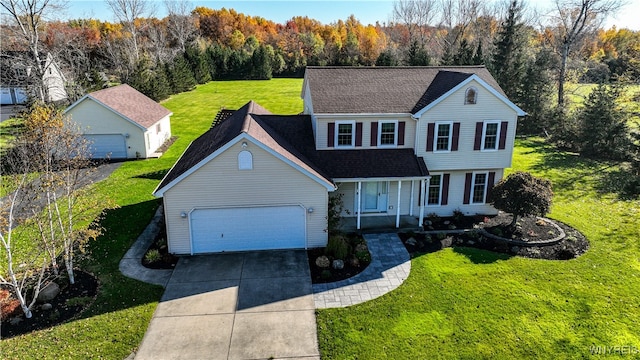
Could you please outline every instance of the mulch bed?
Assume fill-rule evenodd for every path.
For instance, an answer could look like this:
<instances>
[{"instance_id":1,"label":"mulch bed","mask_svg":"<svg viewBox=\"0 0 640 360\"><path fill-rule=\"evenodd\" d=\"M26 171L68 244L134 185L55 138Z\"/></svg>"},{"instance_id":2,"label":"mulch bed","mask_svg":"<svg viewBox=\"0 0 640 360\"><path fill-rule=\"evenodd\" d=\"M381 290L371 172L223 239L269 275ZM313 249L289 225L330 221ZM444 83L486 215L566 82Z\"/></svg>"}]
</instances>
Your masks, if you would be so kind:
<instances>
[{"instance_id":1,"label":"mulch bed","mask_svg":"<svg viewBox=\"0 0 640 360\"><path fill-rule=\"evenodd\" d=\"M160 230L156 235L153 242L148 249L142 259L142 265L151 269L174 269L179 258L169 253L168 252L166 228L164 217L163 216L158 225ZM161 257L155 261L148 261L146 254L154 250L158 251Z\"/></svg>"},{"instance_id":2,"label":"mulch bed","mask_svg":"<svg viewBox=\"0 0 640 360\"><path fill-rule=\"evenodd\" d=\"M402 233L398 235L412 257L427 253L434 252L447 247L471 247L510 255L530 258L554 260L566 260L575 258L585 253L589 247L587 239L577 230L561 222L553 220L565 233L566 237L558 242L551 245L539 246L524 246L486 237L475 231L467 232L462 234L426 233ZM541 225L535 217L527 217L519 220L521 232L524 236L520 237L516 234L509 233L507 229L501 228L502 236L507 237L515 236L515 240L528 241L542 241L551 239L557 235L550 232L552 228L549 224ZM510 215L501 213L500 215L490 218L485 218L486 222L475 224L491 233L498 232L494 229L507 226L511 221ZM409 241L412 236L415 242ZM535 233L535 236L530 236L531 232Z\"/></svg>"},{"instance_id":3,"label":"mulch bed","mask_svg":"<svg viewBox=\"0 0 640 360\"><path fill-rule=\"evenodd\" d=\"M93 303L98 292L99 283L96 277L89 273L79 270L75 270L75 284L69 285L66 277L62 277L56 281L61 288L60 293L48 303L52 305L52 310L41 310L41 304L37 304L32 311L32 318L28 319L25 318L19 304L18 300L12 297L0 301L2 309L2 318L1 335L2 339L9 338L34 331L48 328L68 321L74 318L90 305ZM61 275L67 275L63 271Z\"/></svg>"},{"instance_id":4,"label":"mulch bed","mask_svg":"<svg viewBox=\"0 0 640 360\"><path fill-rule=\"evenodd\" d=\"M363 271L368 265L368 263L364 264L361 263L357 266L353 266L349 261L345 261L344 268L339 270L337 269L326 269L330 272L330 276L324 275L323 274L324 269L319 268L315 263L315 259L320 256L325 255L324 248L316 248L307 250L309 265L311 273L312 283L316 284L319 283L328 283L347 279L356 275ZM331 261L334 260L330 258Z\"/></svg>"}]
</instances>

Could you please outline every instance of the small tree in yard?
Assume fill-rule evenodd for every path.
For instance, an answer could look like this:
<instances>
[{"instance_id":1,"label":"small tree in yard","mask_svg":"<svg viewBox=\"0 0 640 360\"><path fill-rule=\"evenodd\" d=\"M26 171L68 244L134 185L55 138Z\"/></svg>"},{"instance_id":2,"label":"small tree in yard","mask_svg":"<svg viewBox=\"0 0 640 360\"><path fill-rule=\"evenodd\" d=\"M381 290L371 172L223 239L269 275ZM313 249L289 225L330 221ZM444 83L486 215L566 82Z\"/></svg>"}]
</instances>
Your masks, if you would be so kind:
<instances>
[{"instance_id":1,"label":"small tree in yard","mask_svg":"<svg viewBox=\"0 0 640 360\"><path fill-rule=\"evenodd\" d=\"M491 191L491 204L497 209L513 214L513 220L509 226L513 228L517 221L518 217L531 215L544 216L549 212L552 202L553 194L550 181L545 179L537 178L526 172L517 172L510 175L495 185Z\"/></svg>"}]
</instances>

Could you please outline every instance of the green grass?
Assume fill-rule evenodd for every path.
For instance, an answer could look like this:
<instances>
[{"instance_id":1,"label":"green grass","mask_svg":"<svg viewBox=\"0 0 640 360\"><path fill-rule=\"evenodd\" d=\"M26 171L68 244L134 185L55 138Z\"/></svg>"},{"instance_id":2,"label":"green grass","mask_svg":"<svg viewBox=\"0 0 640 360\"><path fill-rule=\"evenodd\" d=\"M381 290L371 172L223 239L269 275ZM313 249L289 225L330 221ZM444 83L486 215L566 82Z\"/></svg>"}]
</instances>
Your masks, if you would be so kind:
<instances>
[{"instance_id":1,"label":"green grass","mask_svg":"<svg viewBox=\"0 0 640 360\"><path fill-rule=\"evenodd\" d=\"M142 339L162 292L162 288L124 277L117 268L121 258L149 222L160 201L152 196L152 192L189 143L209 128L220 107L237 108L252 99L274 113L293 114L302 112L302 102L299 97L302 79L274 79L269 81L243 81L213 82L200 86L194 91L173 96L162 104L172 111L172 133L179 138L160 159L154 159L126 162L107 179L95 185L98 196L106 196L119 206L114 209L108 209L101 223L106 233L90 245L90 259L85 260L83 268L97 275L100 281L100 290L96 302L76 320L48 329L0 341L0 351L2 359L59 359L74 358L81 359L96 358L123 359L136 349ZM28 243L24 242L15 246L29 247Z\"/></svg>"},{"instance_id":2,"label":"green grass","mask_svg":"<svg viewBox=\"0 0 640 360\"><path fill-rule=\"evenodd\" d=\"M591 243L591 249L580 258L568 261L533 260L467 248L448 249L414 258L410 276L398 289L376 300L349 308L318 311L318 333L322 357L329 359L376 359L443 358L476 359L487 358L510 359L519 358L568 359L589 357L591 345L632 346L640 350L640 205L640 201L619 201L614 193L605 191L599 185L612 169L607 164L583 160L571 154L556 152L537 139L518 141L512 171L523 170L551 179L554 184L555 197L551 217L571 225L583 232Z\"/></svg>"}]
</instances>

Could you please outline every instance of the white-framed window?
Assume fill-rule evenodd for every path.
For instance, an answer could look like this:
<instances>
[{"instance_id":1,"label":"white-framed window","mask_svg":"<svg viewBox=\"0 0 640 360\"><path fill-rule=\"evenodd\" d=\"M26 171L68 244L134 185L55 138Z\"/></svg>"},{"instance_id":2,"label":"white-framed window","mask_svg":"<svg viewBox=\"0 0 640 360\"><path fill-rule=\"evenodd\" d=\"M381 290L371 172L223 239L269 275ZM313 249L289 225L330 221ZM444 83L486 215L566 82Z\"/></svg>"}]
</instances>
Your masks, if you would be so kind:
<instances>
[{"instance_id":1,"label":"white-framed window","mask_svg":"<svg viewBox=\"0 0 640 360\"><path fill-rule=\"evenodd\" d=\"M253 164L252 153L246 150L242 150L238 155L238 169L241 170L252 170L253 168Z\"/></svg>"},{"instance_id":2,"label":"white-framed window","mask_svg":"<svg viewBox=\"0 0 640 360\"><path fill-rule=\"evenodd\" d=\"M398 138L398 121L380 121L378 127L378 145L381 147L390 147L397 146Z\"/></svg>"},{"instance_id":3,"label":"white-framed window","mask_svg":"<svg viewBox=\"0 0 640 360\"><path fill-rule=\"evenodd\" d=\"M161 131L161 125L159 122L156 126L156 134L159 134Z\"/></svg>"},{"instance_id":4,"label":"white-framed window","mask_svg":"<svg viewBox=\"0 0 640 360\"><path fill-rule=\"evenodd\" d=\"M465 94L465 100L464 104L467 105L472 104L476 104L477 100L477 90L473 87L471 87L466 89Z\"/></svg>"},{"instance_id":5,"label":"white-framed window","mask_svg":"<svg viewBox=\"0 0 640 360\"><path fill-rule=\"evenodd\" d=\"M441 204L442 194L442 174L434 175L432 174L428 185L427 192L427 206L437 206Z\"/></svg>"},{"instance_id":6,"label":"white-framed window","mask_svg":"<svg viewBox=\"0 0 640 360\"><path fill-rule=\"evenodd\" d=\"M434 152L447 152L451 150L452 137L453 127L453 122L436 122L435 126L434 139Z\"/></svg>"},{"instance_id":7,"label":"white-framed window","mask_svg":"<svg viewBox=\"0 0 640 360\"><path fill-rule=\"evenodd\" d=\"M484 204L485 202L487 187L488 177L488 173L484 172L474 173L473 174L471 186L471 197L470 202L473 204Z\"/></svg>"},{"instance_id":8,"label":"white-framed window","mask_svg":"<svg viewBox=\"0 0 640 360\"><path fill-rule=\"evenodd\" d=\"M497 150L499 145L500 133L500 121L485 121L483 124L483 130L482 137L481 150L486 151Z\"/></svg>"},{"instance_id":9,"label":"white-framed window","mask_svg":"<svg viewBox=\"0 0 640 360\"><path fill-rule=\"evenodd\" d=\"M355 121L339 121L335 123L335 147L351 147L355 146Z\"/></svg>"}]
</instances>

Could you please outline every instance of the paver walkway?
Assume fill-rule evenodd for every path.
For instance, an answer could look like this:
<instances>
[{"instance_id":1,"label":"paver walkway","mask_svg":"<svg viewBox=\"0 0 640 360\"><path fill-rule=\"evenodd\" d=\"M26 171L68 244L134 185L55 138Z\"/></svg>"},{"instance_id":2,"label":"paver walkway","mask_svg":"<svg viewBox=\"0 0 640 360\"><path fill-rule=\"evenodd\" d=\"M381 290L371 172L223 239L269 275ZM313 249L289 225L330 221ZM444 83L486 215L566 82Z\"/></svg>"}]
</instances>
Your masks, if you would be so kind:
<instances>
[{"instance_id":1,"label":"paver walkway","mask_svg":"<svg viewBox=\"0 0 640 360\"><path fill-rule=\"evenodd\" d=\"M313 285L315 308L329 308L344 307L357 304L374 299L393 290L403 283L409 275L411 267L410 256L398 236L394 233L386 234L367 234L363 235L367 243L372 260L368 267L361 273L351 278L332 283Z\"/></svg>"}]
</instances>

